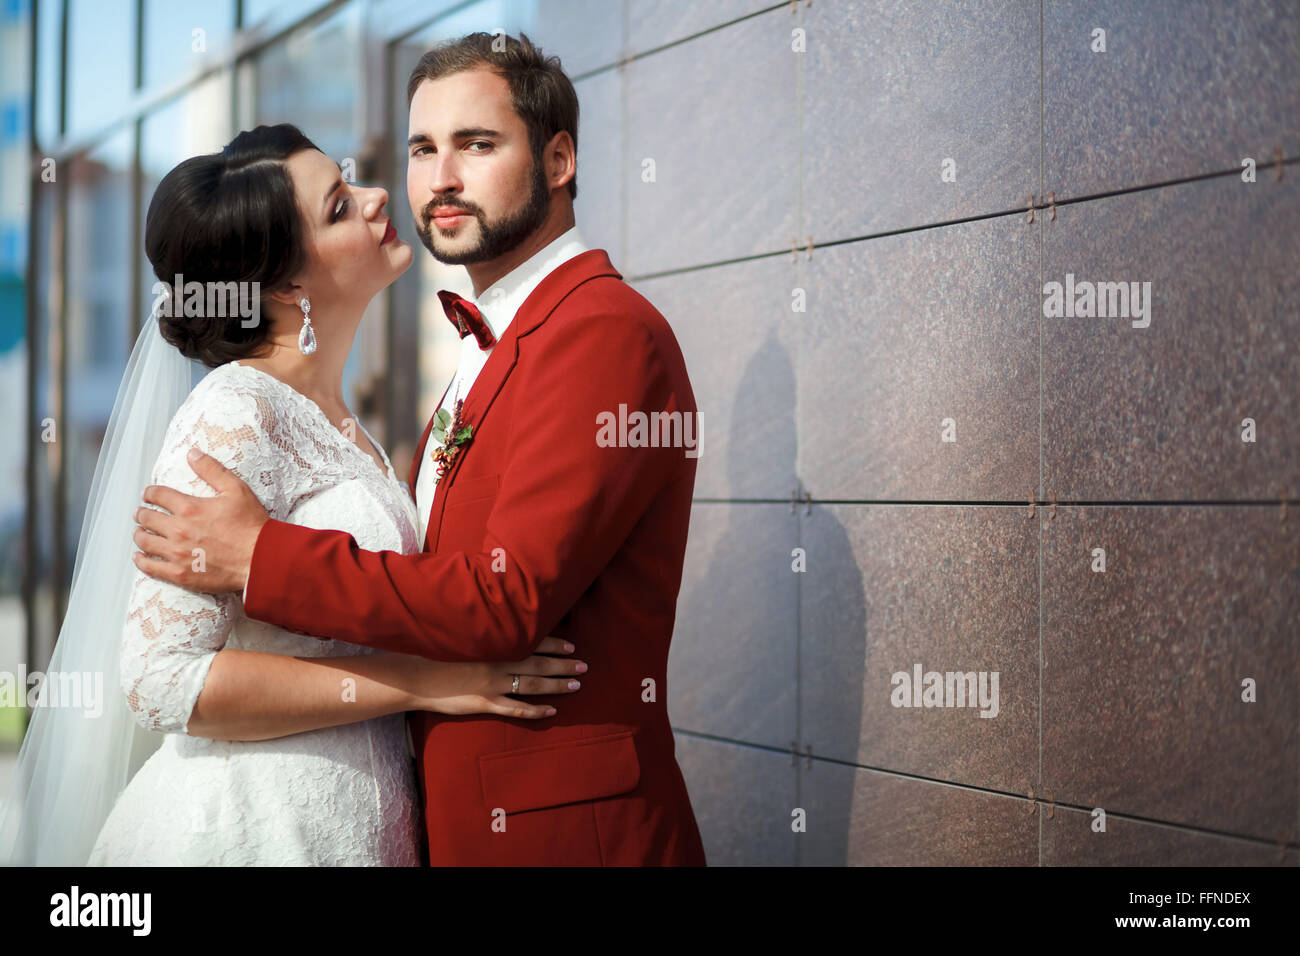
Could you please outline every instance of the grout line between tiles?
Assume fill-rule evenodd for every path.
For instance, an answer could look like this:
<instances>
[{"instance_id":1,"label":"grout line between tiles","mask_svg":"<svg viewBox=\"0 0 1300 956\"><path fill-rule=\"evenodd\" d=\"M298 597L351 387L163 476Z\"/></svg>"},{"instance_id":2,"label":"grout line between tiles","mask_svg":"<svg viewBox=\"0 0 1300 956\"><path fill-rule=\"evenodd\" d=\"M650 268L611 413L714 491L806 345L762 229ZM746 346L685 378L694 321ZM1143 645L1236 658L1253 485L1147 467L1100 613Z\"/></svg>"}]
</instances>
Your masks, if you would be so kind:
<instances>
[{"instance_id":1,"label":"grout line between tiles","mask_svg":"<svg viewBox=\"0 0 1300 956\"><path fill-rule=\"evenodd\" d=\"M790 9L788 0L749 13L698 31L694 33L639 52L622 55L622 51L628 47L626 41L621 49L619 59L574 76L570 79L574 82L604 73L674 48L756 17L782 9ZM627 8L624 7L624 31L626 40Z\"/></svg>"},{"instance_id":2,"label":"grout line between tiles","mask_svg":"<svg viewBox=\"0 0 1300 956\"><path fill-rule=\"evenodd\" d=\"M1043 629L1044 608L1043 589L1044 541L1045 527L1040 518L1038 522L1038 659L1039 668L1038 731L1038 786L1041 793L1043 787L1043 716L1044 682ZM1039 480L1038 497L1043 497L1044 472L1043 411L1044 407L1043 360L1043 318L1041 309L1034 308L1038 328L1039 390L1038 427L1039 466ZM1044 23L1043 0L1039 1L1040 72L1039 83L1040 115L1040 143L1039 160L1040 184L1039 197L1043 199L1044 181L1045 132L1044 93ZM1039 216L1039 273L1038 288L1043 288L1044 270L1044 220ZM1042 814L1039 818L1038 861L1042 867L1044 854Z\"/></svg>"},{"instance_id":3,"label":"grout line between tiles","mask_svg":"<svg viewBox=\"0 0 1300 956\"><path fill-rule=\"evenodd\" d=\"M1283 498L1274 499L1246 499L1232 500L1198 499L1109 500L1059 499L1054 501L1035 499L1035 506L1049 507L1054 504L1060 507L1097 508L1196 507L1280 509ZM936 499L800 499L801 505L835 505L985 507L1028 508L1029 498L1018 500ZM731 498L693 497L692 504L781 504L790 506L790 498ZM1300 498L1286 498L1287 507L1300 506Z\"/></svg>"},{"instance_id":4,"label":"grout line between tiles","mask_svg":"<svg viewBox=\"0 0 1300 956\"><path fill-rule=\"evenodd\" d=\"M799 759L892 777L1029 803L1037 803L1040 814L1047 801L996 788L958 782L893 769L862 764L814 754L811 758L801 754ZM1280 841L1215 828L1177 822L1120 811L1106 810L1107 819L1139 823L1176 831L1216 837L1276 850ZM687 737L790 757L790 751L785 748L689 730L674 725L671 732ZM1060 801L1050 801L1056 809L1090 814L1094 807ZM1283 844L1287 850L1300 851L1300 841L1290 840Z\"/></svg>"},{"instance_id":5,"label":"grout line between tiles","mask_svg":"<svg viewBox=\"0 0 1300 956\"><path fill-rule=\"evenodd\" d=\"M1019 207L894 229L814 243L813 249L821 249L987 220L1025 215L1028 207ZM1157 182L1055 200L1055 206L1072 205L1214 179L1240 175L1242 169L1238 167ZM791 255L791 250L787 248L626 276L626 281L636 282L663 278L764 259ZM1284 165L1300 165L1300 156L1282 160ZM1036 210L1049 208L1047 203L1037 202L1032 207Z\"/></svg>"}]
</instances>

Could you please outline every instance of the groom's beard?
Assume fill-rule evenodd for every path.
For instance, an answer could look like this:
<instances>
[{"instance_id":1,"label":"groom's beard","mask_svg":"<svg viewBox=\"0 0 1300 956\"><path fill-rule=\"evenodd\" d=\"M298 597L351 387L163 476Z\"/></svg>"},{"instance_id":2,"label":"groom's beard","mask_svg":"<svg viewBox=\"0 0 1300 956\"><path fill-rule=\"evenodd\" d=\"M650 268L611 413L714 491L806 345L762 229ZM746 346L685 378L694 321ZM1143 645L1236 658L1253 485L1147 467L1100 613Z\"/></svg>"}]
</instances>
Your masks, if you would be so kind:
<instances>
[{"instance_id":1,"label":"groom's beard","mask_svg":"<svg viewBox=\"0 0 1300 956\"><path fill-rule=\"evenodd\" d=\"M426 207L417 226L417 231L423 244L436 259L446 264L463 265L493 260L516 248L542 225L549 211L550 195L542 165L534 160L531 180L530 193L527 203L513 214L495 223L488 223L481 209L472 203L435 200ZM479 241L469 248L456 252L440 251L434 244L431 211L440 205L460 209L475 217L479 224Z\"/></svg>"}]
</instances>

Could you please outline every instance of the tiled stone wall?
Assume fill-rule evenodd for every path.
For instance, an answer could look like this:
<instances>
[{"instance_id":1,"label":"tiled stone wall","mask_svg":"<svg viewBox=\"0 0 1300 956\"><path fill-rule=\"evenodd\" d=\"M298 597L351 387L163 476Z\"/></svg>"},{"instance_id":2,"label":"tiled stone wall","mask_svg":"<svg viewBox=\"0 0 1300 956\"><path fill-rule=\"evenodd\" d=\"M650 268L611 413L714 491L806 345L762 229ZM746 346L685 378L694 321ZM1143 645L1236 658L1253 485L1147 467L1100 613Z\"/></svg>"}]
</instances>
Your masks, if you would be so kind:
<instances>
[{"instance_id":1,"label":"tiled stone wall","mask_svg":"<svg viewBox=\"0 0 1300 956\"><path fill-rule=\"evenodd\" d=\"M550 46L583 66L578 217L585 233L675 325L700 403L704 444L670 668L669 711L711 864L1300 864L1300 6L1291 1L801 0L794 4L635 0L603 5L542 3L569 21ZM894 707L891 674L923 670L998 673L998 715L981 719L978 707ZM1044 283L1150 282L1150 320L1044 317ZM1256 421L1256 442L1242 442L1244 418ZM1240 174L1246 156L1258 163L1253 183Z\"/></svg>"}]
</instances>

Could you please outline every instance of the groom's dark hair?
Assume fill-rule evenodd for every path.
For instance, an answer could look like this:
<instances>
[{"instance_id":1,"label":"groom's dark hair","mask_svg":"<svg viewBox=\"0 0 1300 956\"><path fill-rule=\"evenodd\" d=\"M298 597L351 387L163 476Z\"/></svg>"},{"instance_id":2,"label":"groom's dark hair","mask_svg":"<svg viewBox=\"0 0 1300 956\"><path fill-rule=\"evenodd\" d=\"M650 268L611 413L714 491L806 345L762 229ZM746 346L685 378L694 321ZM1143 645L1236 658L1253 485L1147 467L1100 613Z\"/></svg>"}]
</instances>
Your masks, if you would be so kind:
<instances>
[{"instance_id":1,"label":"groom's dark hair","mask_svg":"<svg viewBox=\"0 0 1300 956\"><path fill-rule=\"evenodd\" d=\"M545 145L560 131L568 132L577 150L579 105L576 93L557 56L547 56L523 34L517 39L508 35L477 32L437 46L424 54L410 75L407 92L408 108L420 83L471 69L486 67L501 75L509 85L515 110L527 127L534 163L540 165ZM576 172L567 185L570 198L577 198Z\"/></svg>"}]
</instances>

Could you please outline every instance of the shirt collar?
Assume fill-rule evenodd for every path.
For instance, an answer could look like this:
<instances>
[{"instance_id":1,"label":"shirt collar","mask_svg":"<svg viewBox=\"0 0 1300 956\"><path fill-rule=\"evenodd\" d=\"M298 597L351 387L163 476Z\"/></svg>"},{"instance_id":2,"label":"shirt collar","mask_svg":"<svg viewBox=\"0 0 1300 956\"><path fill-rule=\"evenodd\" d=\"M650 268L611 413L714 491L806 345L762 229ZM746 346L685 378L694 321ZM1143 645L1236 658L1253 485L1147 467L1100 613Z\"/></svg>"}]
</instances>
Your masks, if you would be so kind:
<instances>
[{"instance_id":1,"label":"shirt collar","mask_svg":"<svg viewBox=\"0 0 1300 956\"><path fill-rule=\"evenodd\" d=\"M588 250L575 225L471 300L478 308L495 337L499 340L512 321L519 308L545 277L565 261Z\"/></svg>"}]
</instances>

